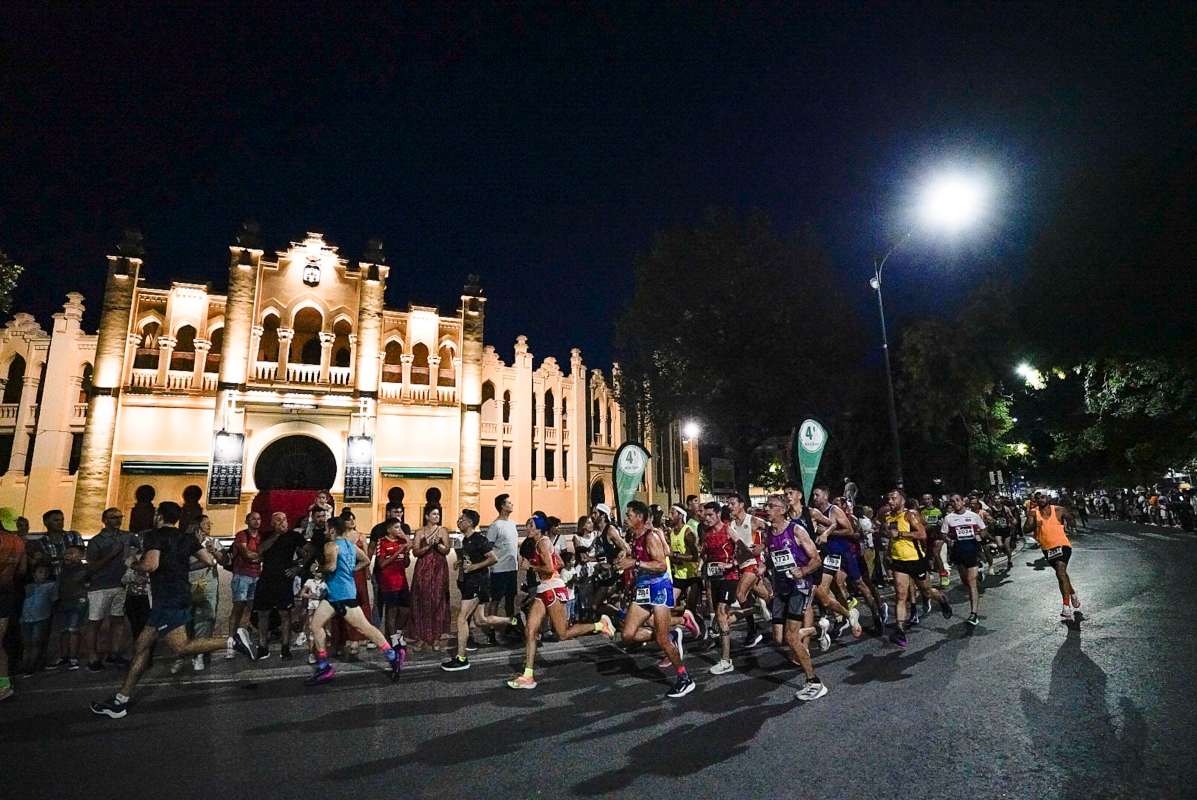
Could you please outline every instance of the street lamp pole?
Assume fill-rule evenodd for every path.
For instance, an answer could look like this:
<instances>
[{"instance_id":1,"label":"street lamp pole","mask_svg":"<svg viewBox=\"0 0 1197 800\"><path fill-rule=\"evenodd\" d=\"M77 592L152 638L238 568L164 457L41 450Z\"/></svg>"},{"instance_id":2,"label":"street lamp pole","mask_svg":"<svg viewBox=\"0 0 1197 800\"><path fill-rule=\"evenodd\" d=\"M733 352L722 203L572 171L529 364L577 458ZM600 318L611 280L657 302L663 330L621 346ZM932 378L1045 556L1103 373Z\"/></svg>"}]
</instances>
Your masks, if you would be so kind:
<instances>
[{"instance_id":1,"label":"street lamp pole","mask_svg":"<svg viewBox=\"0 0 1197 800\"><path fill-rule=\"evenodd\" d=\"M904 482L894 386L883 300L882 285L882 275L885 264L896 249L910 238L912 231L908 231L879 259L874 262L875 272L870 284L876 293L878 305L882 340L882 346L888 393L888 415L894 453L896 487L904 489Z\"/></svg>"}]
</instances>

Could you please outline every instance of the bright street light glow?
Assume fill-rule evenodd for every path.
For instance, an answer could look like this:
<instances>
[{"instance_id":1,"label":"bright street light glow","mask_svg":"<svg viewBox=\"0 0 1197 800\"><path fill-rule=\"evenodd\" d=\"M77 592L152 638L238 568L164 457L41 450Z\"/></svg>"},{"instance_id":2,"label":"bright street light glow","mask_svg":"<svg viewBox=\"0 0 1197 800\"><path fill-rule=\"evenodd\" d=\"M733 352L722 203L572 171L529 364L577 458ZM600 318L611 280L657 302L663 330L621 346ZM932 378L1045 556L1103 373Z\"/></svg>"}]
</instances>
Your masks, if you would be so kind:
<instances>
[{"instance_id":1,"label":"bright street light glow","mask_svg":"<svg viewBox=\"0 0 1197 800\"><path fill-rule=\"evenodd\" d=\"M1015 369L1015 373L1024 380L1027 386L1037 390L1043 389L1045 385L1044 379L1040 371L1026 362L1021 362Z\"/></svg>"},{"instance_id":2,"label":"bright street light glow","mask_svg":"<svg viewBox=\"0 0 1197 800\"><path fill-rule=\"evenodd\" d=\"M684 423L682 430L683 437L689 440L697 439L701 435L702 429L700 425L695 421L691 420Z\"/></svg>"},{"instance_id":3,"label":"bright street light glow","mask_svg":"<svg viewBox=\"0 0 1197 800\"><path fill-rule=\"evenodd\" d=\"M983 214L987 193L986 188L980 178L953 172L939 175L931 179L923 189L919 205L921 219L926 226L955 231L974 223Z\"/></svg>"}]
</instances>

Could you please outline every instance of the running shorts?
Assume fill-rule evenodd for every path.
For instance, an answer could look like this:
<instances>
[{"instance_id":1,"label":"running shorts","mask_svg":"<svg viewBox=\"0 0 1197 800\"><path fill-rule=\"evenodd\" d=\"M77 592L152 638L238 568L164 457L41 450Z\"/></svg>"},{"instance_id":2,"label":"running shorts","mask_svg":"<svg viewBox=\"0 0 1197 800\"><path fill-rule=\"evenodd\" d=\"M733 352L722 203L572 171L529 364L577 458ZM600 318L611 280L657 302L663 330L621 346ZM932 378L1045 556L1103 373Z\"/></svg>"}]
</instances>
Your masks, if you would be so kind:
<instances>
[{"instance_id":1,"label":"running shorts","mask_svg":"<svg viewBox=\"0 0 1197 800\"><path fill-rule=\"evenodd\" d=\"M796 589L787 595L775 594L771 602L771 610L772 624L781 625L787 620L802 621L806 611L812 601L812 593L804 593Z\"/></svg>"},{"instance_id":2,"label":"running shorts","mask_svg":"<svg viewBox=\"0 0 1197 800\"><path fill-rule=\"evenodd\" d=\"M190 610L186 608L152 608L147 618L146 625L156 630L159 635L164 635L176 628L184 626L191 620Z\"/></svg>"},{"instance_id":3,"label":"running shorts","mask_svg":"<svg viewBox=\"0 0 1197 800\"><path fill-rule=\"evenodd\" d=\"M920 581L927 578L927 564L925 560L920 559L918 560L890 560L890 567L892 571L906 574Z\"/></svg>"},{"instance_id":4,"label":"running shorts","mask_svg":"<svg viewBox=\"0 0 1197 800\"><path fill-rule=\"evenodd\" d=\"M734 580L712 579L710 582L711 599L713 604L730 604L736 601L738 582Z\"/></svg>"},{"instance_id":5,"label":"running shorts","mask_svg":"<svg viewBox=\"0 0 1197 800\"><path fill-rule=\"evenodd\" d=\"M342 618L346 617L349 610L353 608L358 608L360 604L358 598L352 598L343 600L327 600L333 609L336 616Z\"/></svg>"},{"instance_id":6,"label":"running shorts","mask_svg":"<svg viewBox=\"0 0 1197 800\"><path fill-rule=\"evenodd\" d=\"M949 555L949 561L962 569L975 568L979 565L979 550L976 544L968 545L957 543L950 548Z\"/></svg>"},{"instance_id":7,"label":"running shorts","mask_svg":"<svg viewBox=\"0 0 1197 800\"><path fill-rule=\"evenodd\" d=\"M458 586L460 591L462 600L478 600L482 603L488 603L491 598L489 581L482 577L466 576L466 578L458 582Z\"/></svg>"},{"instance_id":8,"label":"running shorts","mask_svg":"<svg viewBox=\"0 0 1197 800\"><path fill-rule=\"evenodd\" d=\"M557 602L566 603L571 599L568 587L557 587L537 593L536 597L542 601L546 609L547 609Z\"/></svg>"},{"instance_id":9,"label":"running shorts","mask_svg":"<svg viewBox=\"0 0 1197 800\"><path fill-rule=\"evenodd\" d=\"M1046 560L1049 565L1053 564L1059 561L1063 561L1063 563L1068 564L1070 560L1072 550L1070 546L1059 547L1048 549L1042 551Z\"/></svg>"},{"instance_id":10,"label":"running shorts","mask_svg":"<svg viewBox=\"0 0 1197 800\"><path fill-rule=\"evenodd\" d=\"M647 609L657 606L664 606L672 608L674 604L673 589L673 583L669 577L664 576L651 581L635 584L633 595L633 603Z\"/></svg>"}]
</instances>

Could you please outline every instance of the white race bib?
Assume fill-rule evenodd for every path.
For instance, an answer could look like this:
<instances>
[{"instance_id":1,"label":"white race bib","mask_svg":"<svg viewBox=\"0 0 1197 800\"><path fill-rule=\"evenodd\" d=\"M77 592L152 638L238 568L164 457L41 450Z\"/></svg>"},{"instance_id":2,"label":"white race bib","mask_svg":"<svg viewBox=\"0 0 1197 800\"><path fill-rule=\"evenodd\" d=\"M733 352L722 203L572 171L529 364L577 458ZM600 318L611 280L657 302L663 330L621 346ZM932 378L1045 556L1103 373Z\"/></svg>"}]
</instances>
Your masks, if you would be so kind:
<instances>
[{"instance_id":1,"label":"white race bib","mask_svg":"<svg viewBox=\"0 0 1197 800\"><path fill-rule=\"evenodd\" d=\"M650 591L650 587L646 585L642 586L637 586L635 592L635 602L638 604L646 604L650 602L651 598Z\"/></svg>"},{"instance_id":2,"label":"white race bib","mask_svg":"<svg viewBox=\"0 0 1197 800\"><path fill-rule=\"evenodd\" d=\"M710 577L721 577L724 573L724 567L718 563L708 563L706 569L706 574Z\"/></svg>"},{"instance_id":3,"label":"white race bib","mask_svg":"<svg viewBox=\"0 0 1197 800\"><path fill-rule=\"evenodd\" d=\"M1063 551L1063 546L1049 549L1050 550L1045 551L1046 557L1048 560L1058 557L1062 555Z\"/></svg>"},{"instance_id":4,"label":"white race bib","mask_svg":"<svg viewBox=\"0 0 1197 800\"><path fill-rule=\"evenodd\" d=\"M823 560L823 566L830 570L838 570L840 569L842 554L828 554Z\"/></svg>"},{"instance_id":5,"label":"white race bib","mask_svg":"<svg viewBox=\"0 0 1197 800\"><path fill-rule=\"evenodd\" d=\"M771 551L774 567L779 570L791 568L795 565L795 561L789 547Z\"/></svg>"},{"instance_id":6,"label":"white race bib","mask_svg":"<svg viewBox=\"0 0 1197 800\"><path fill-rule=\"evenodd\" d=\"M974 528L970 525L963 525L955 527L955 536L958 541L973 540L975 539L975 533Z\"/></svg>"}]
</instances>

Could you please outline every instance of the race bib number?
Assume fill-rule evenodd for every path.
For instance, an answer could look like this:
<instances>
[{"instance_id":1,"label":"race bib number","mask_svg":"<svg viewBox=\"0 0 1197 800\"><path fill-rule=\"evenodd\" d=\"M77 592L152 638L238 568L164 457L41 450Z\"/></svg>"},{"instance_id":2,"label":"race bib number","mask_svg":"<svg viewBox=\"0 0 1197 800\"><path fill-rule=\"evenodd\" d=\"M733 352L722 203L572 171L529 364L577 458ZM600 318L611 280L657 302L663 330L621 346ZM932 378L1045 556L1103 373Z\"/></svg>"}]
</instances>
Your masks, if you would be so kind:
<instances>
[{"instance_id":1,"label":"race bib number","mask_svg":"<svg viewBox=\"0 0 1197 800\"><path fill-rule=\"evenodd\" d=\"M1050 560L1054 558L1060 557L1063 553L1063 546L1059 547L1052 548L1046 551L1046 558Z\"/></svg>"},{"instance_id":2,"label":"race bib number","mask_svg":"<svg viewBox=\"0 0 1197 800\"><path fill-rule=\"evenodd\" d=\"M958 526L955 530L955 536L958 541L973 540L975 539L975 532L972 526L965 525L963 526Z\"/></svg>"},{"instance_id":3,"label":"race bib number","mask_svg":"<svg viewBox=\"0 0 1197 800\"><path fill-rule=\"evenodd\" d=\"M840 570L842 554L829 554L824 558L823 563L824 567L831 570Z\"/></svg>"},{"instance_id":4,"label":"race bib number","mask_svg":"<svg viewBox=\"0 0 1197 800\"><path fill-rule=\"evenodd\" d=\"M651 599L650 588L649 586L637 586L635 592L635 602L638 604L645 604L649 603Z\"/></svg>"},{"instance_id":5,"label":"race bib number","mask_svg":"<svg viewBox=\"0 0 1197 800\"><path fill-rule=\"evenodd\" d=\"M782 548L771 552L774 567L779 570L791 568L795 565L795 561L789 548Z\"/></svg>"},{"instance_id":6,"label":"race bib number","mask_svg":"<svg viewBox=\"0 0 1197 800\"><path fill-rule=\"evenodd\" d=\"M710 577L721 577L724 573L724 569L722 565L718 563L708 563L706 570L706 574Z\"/></svg>"}]
</instances>

